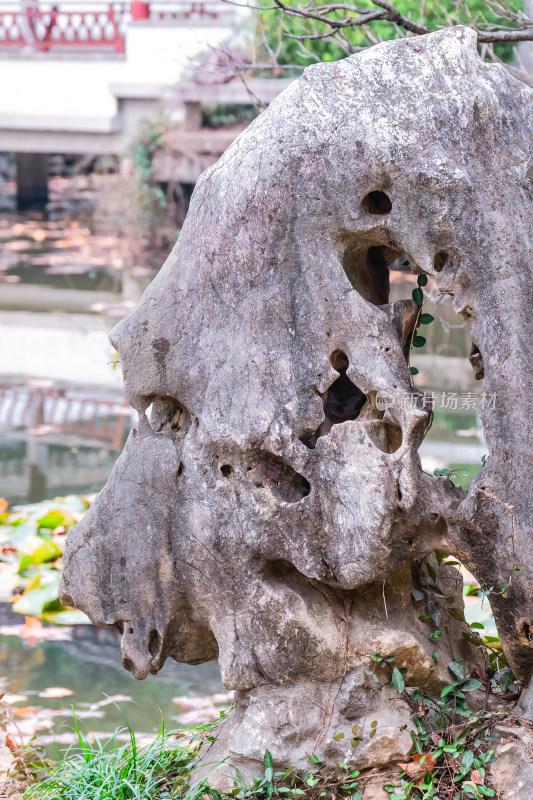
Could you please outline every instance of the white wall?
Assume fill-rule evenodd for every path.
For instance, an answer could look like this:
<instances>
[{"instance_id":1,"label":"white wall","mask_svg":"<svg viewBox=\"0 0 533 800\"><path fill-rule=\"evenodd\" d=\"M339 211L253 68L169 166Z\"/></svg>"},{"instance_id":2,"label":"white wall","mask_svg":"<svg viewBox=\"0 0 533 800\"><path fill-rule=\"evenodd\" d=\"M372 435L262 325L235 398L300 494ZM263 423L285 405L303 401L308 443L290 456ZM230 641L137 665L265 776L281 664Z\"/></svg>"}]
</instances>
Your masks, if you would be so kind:
<instances>
[{"instance_id":1,"label":"white wall","mask_svg":"<svg viewBox=\"0 0 533 800\"><path fill-rule=\"evenodd\" d=\"M126 53L125 57L76 51L72 55L60 50L42 54L31 51L9 58L5 49L0 57L0 129L84 130L97 132L112 131L116 126L117 102L111 90L111 84L128 84L169 86L188 77L194 67L195 58L209 47L235 37L235 27L224 20L217 24L134 22L125 25Z\"/></svg>"}]
</instances>

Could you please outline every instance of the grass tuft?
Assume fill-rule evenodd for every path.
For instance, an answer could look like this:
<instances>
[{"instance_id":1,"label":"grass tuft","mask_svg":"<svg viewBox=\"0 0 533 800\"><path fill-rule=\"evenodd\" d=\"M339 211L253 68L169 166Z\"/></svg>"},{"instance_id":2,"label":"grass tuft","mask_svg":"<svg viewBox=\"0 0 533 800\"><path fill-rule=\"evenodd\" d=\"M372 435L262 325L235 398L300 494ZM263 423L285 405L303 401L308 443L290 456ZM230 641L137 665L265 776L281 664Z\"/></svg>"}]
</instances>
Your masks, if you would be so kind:
<instances>
[{"instance_id":1,"label":"grass tuft","mask_svg":"<svg viewBox=\"0 0 533 800\"><path fill-rule=\"evenodd\" d=\"M142 748L138 744L133 731L128 725L116 731L112 737L103 742L96 739L89 740L80 730L75 716L76 743L70 746L62 756L62 760L47 773L40 781L29 788L23 795L24 800L167 800L183 796L184 790L190 781L191 772L198 757L195 739L187 739L187 744L180 744L175 732L166 732L164 726L155 740ZM122 745L118 740L122 733L128 733L129 741Z\"/></svg>"}]
</instances>

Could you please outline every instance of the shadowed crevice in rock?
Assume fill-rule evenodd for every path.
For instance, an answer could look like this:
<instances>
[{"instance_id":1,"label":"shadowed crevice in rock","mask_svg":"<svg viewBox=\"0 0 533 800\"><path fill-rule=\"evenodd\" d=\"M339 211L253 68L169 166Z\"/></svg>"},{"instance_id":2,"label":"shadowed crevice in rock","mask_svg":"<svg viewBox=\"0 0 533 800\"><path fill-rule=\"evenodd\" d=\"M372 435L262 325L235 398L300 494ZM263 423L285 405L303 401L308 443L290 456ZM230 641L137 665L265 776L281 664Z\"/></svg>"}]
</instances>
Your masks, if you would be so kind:
<instances>
[{"instance_id":1,"label":"shadowed crevice in rock","mask_svg":"<svg viewBox=\"0 0 533 800\"><path fill-rule=\"evenodd\" d=\"M245 474L245 479L257 489L270 489L274 497L280 502L288 504L297 503L311 493L311 487L309 481L281 458L273 454L261 452L253 462L248 465Z\"/></svg>"},{"instance_id":2,"label":"shadowed crevice in rock","mask_svg":"<svg viewBox=\"0 0 533 800\"><path fill-rule=\"evenodd\" d=\"M390 265L402 256L401 252L386 244L378 242L374 243L362 237L355 237L351 234L344 233L339 237L343 244L342 265L348 279L353 288L366 300L375 305L383 305L389 303L390 289Z\"/></svg>"},{"instance_id":3,"label":"shadowed crevice in rock","mask_svg":"<svg viewBox=\"0 0 533 800\"><path fill-rule=\"evenodd\" d=\"M155 432L170 431L177 433L184 430L188 425L190 421L190 414L186 408L175 398L168 396L155 396L148 399L150 404L147 410L151 427Z\"/></svg>"},{"instance_id":4,"label":"shadowed crevice in rock","mask_svg":"<svg viewBox=\"0 0 533 800\"><path fill-rule=\"evenodd\" d=\"M392 203L389 196L384 192L380 190L375 190L366 194L362 201L362 207L366 213L372 216L383 216L389 214L392 209Z\"/></svg>"},{"instance_id":5,"label":"shadowed crevice in rock","mask_svg":"<svg viewBox=\"0 0 533 800\"><path fill-rule=\"evenodd\" d=\"M478 345L472 342L471 348L469 356L469 360L473 370L475 379L478 380L482 380L484 377L484 368L483 359L480 351Z\"/></svg>"},{"instance_id":6,"label":"shadowed crevice in rock","mask_svg":"<svg viewBox=\"0 0 533 800\"><path fill-rule=\"evenodd\" d=\"M324 411L326 419L332 425L339 424L346 421L357 419L367 399L366 395L356 386L347 374L347 370L349 366L349 359L343 351L337 350L331 355L331 362L334 369L338 372L339 376L329 388L324 396Z\"/></svg>"}]
</instances>

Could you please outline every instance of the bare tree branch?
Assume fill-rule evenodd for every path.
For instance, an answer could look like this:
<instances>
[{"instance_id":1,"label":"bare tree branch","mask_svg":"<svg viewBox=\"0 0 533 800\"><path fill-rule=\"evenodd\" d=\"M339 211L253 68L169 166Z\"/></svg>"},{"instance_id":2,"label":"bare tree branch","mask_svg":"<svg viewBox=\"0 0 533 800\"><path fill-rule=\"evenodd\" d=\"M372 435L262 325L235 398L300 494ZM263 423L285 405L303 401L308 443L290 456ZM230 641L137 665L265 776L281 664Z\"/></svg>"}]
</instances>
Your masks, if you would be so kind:
<instances>
[{"instance_id":1,"label":"bare tree branch","mask_svg":"<svg viewBox=\"0 0 533 800\"><path fill-rule=\"evenodd\" d=\"M278 11L283 17L301 19L303 27L300 31L289 31L285 25L282 35L299 42L330 39L345 52L353 52L359 48L354 46L348 35L350 30L359 29L370 43L375 43L383 38L370 23L387 23L395 28L396 35L425 35L436 28L424 24L426 9L425 0L420 0L418 22L401 13L391 0L369 0L375 8L364 8L344 2L314 3L310 0L304 3L287 0L273 0L273 4L268 6L248 5L260 14ZM456 0L454 12L445 8L441 0L437 0L437 14L441 18L437 28L449 27L458 24L465 24L477 31L479 44L495 44L505 42L533 41L533 20L521 10L513 7L502 0L486 0L486 9L492 20L483 12L473 15L471 9L465 0ZM306 47L306 51L311 58L311 53Z\"/></svg>"}]
</instances>

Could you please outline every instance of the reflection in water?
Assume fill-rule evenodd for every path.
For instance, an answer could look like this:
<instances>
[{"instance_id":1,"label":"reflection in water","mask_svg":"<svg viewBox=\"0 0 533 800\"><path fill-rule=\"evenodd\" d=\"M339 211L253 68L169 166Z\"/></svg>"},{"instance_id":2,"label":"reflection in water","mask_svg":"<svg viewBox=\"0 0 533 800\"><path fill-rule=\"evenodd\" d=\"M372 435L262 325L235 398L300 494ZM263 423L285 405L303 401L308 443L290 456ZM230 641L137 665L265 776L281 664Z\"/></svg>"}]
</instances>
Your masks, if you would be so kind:
<instances>
[{"instance_id":1,"label":"reflection in water","mask_svg":"<svg viewBox=\"0 0 533 800\"><path fill-rule=\"evenodd\" d=\"M0 484L2 493L13 503L34 502L57 495L98 490L108 477L109 472L121 449L130 426L132 412L122 396L106 395L83 389L55 387L51 381L34 381L26 384L7 383L0 386Z\"/></svg>"},{"instance_id":2,"label":"reflection in water","mask_svg":"<svg viewBox=\"0 0 533 800\"><path fill-rule=\"evenodd\" d=\"M144 248L140 232L126 225L128 210L132 203L131 197L120 197L120 208L111 211L110 200L123 183L118 175L90 175L67 178L54 177L49 179L50 200L44 212L4 212L0 218L0 283L36 285L65 290L115 292L119 296L124 293L124 281L135 280L138 285L137 295L150 282L165 259L171 244L163 237ZM13 208L15 187L13 181L0 183L0 200L4 208Z\"/></svg>"},{"instance_id":3,"label":"reflection in water","mask_svg":"<svg viewBox=\"0 0 533 800\"><path fill-rule=\"evenodd\" d=\"M228 704L228 698L220 695L223 691L217 662L192 667L169 660L159 675L140 682L136 681L120 665L118 631L87 626L75 626L65 630L65 640L44 641L31 648L17 636L0 635L0 670L3 677L0 690L7 691L18 724L26 734L38 733L38 738L46 744L72 740L72 704L79 718L82 730L107 734L124 725L124 714L135 731L151 734L161 728L161 713L168 728L206 720L208 716L218 715L218 708ZM13 613L7 603L0 605L0 629L5 632L10 626L20 626L21 616ZM192 699L215 695L214 701L208 703ZM172 700L178 700L183 695L183 707ZM113 697L117 699L117 705L107 699Z\"/></svg>"}]
</instances>

